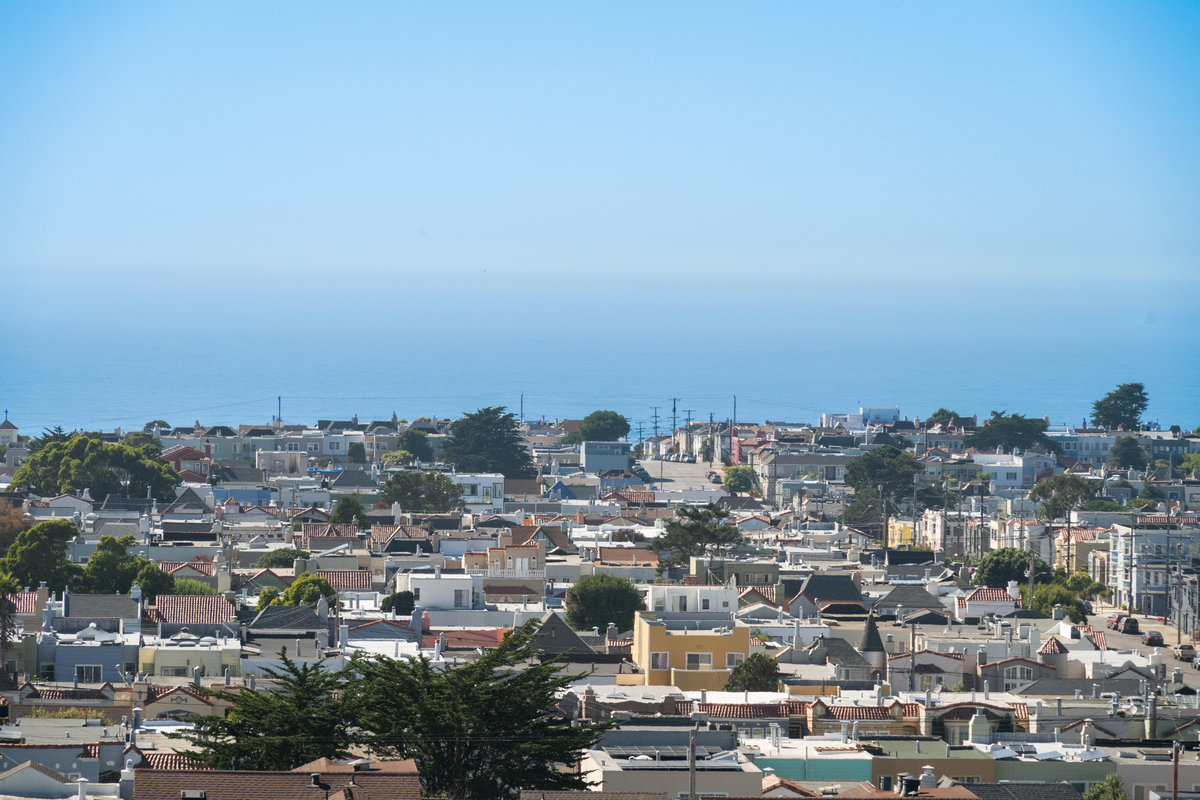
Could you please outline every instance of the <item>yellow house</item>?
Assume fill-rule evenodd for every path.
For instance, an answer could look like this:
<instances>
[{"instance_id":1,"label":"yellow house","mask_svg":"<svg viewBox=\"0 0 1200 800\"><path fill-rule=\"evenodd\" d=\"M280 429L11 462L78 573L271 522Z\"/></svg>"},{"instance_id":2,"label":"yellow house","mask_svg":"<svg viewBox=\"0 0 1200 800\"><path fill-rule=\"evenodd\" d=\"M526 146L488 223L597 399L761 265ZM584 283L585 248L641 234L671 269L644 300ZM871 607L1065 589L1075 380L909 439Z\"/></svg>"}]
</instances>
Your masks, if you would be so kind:
<instances>
[{"instance_id":1,"label":"yellow house","mask_svg":"<svg viewBox=\"0 0 1200 800\"><path fill-rule=\"evenodd\" d=\"M639 612L635 618L632 654L642 673L645 685L674 686L685 691L723 689L733 668L743 662L750 654L750 628L731 621L728 615L700 615L693 613Z\"/></svg>"},{"instance_id":2,"label":"yellow house","mask_svg":"<svg viewBox=\"0 0 1200 800\"><path fill-rule=\"evenodd\" d=\"M888 528L887 543L889 548L910 547L914 545L914 522L911 520L906 520L888 517Z\"/></svg>"},{"instance_id":3,"label":"yellow house","mask_svg":"<svg viewBox=\"0 0 1200 800\"><path fill-rule=\"evenodd\" d=\"M216 677L224 675L224 671L227 667L234 678L240 676L241 654L241 643L238 639L208 637L200 638L185 632L141 647L139 653L139 670L148 676L193 678L195 667L200 667L200 677Z\"/></svg>"}]
</instances>

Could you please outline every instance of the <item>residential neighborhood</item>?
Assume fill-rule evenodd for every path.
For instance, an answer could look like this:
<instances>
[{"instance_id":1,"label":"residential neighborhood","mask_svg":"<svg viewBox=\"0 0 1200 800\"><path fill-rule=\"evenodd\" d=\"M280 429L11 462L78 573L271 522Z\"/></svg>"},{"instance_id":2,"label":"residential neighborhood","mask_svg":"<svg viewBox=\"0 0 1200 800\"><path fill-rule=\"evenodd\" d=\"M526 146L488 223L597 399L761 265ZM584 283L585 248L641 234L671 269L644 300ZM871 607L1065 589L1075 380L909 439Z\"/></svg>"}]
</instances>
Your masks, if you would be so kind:
<instances>
[{"instance_id":1,"label":"residential neighborhood","mask_svg":"<svg viewBox=\"0 0 1200 800\"><path fill-rule=\"evenodd\" d=\"M600 419L526 421L497 408L448 419L193 424L101 432L25 431L7 419L1 424L4 570L10 576L0 708L0 795L18 797L225 798L263 796L363 798L422 797L441 792L424 756L364 743L276 770L245 767L247 755L218 768L214 731L247 695L281 696L299 675L357 676L365 664L416 664L445 676L506 653L506 642L528 648L481 679L536 678L546 664L560 677L545 714L580 734L580 748L551 772L586 789L506 783L505 796L538 797L953 797L1076 797L1115 774L1132 800L1200 791L1200 676L1197 576L1200 572L1200 432L1067 426L1018 416L908 418L897 408L862 408L806 422L695 421L636 441L623 418L593 441ZM979 446L1006 428L1030 423L1038 444ZM1112 454L1132 447L1141 453L1130 467ZM491 426L486 444L471 440L476 426Z\"/></svg>"}]
</instances>

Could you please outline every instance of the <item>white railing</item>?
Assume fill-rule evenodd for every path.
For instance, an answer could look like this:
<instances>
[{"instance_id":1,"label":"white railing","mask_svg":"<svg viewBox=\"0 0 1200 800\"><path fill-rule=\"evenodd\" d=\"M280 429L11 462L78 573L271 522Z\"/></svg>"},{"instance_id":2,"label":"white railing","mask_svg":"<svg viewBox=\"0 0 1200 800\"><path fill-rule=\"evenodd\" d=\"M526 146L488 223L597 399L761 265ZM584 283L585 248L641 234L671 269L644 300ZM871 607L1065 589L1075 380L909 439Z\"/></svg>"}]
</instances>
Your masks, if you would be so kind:
<instances>
[{"instance_id":1,"label":"white railing","mask_svg":"<svg viewBox=\"0 0 1200 800\"><path fill-rule=\"evenodd\" d=\"M495 568L491 569L469 569L465 571L470 575L496 578L519 579L535 579L544 580L546 575L545 570L523 569L508 569Z\"/></svg>"}]
</instances>

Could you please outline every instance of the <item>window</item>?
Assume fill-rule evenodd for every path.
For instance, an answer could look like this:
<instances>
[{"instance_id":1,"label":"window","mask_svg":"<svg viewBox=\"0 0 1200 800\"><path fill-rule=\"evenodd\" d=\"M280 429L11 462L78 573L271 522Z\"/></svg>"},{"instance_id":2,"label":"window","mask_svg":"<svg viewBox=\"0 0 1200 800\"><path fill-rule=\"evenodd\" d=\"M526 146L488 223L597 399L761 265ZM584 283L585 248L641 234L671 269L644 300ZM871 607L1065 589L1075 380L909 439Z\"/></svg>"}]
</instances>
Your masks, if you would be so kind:
<instances>
[{"instance_id":1,"label":"window","mask_svg":"<svg viewBox=\"0 0 1200 800\"><path fill-rule=\"evenodd\" d=\"M1018 476L1016 472L1006 472L1006 479L1011 481L1012 480L1016 480Z\"/></svg>"},{"instance_id":2,"label":"window","mask_svg":"<svg viewBox=\"0 0 1200 800\"><path fill-rule=\"evenodd\" d=\"M701 606L702 610L710 610L710 598L702 598L701 602Z\"/></svg>"},{"instance_id":3,"label":"window","mask_svg":"<svg viewBox=\"0 0 1200 800\"><path fill-rule=\"evenodd\" d=\"M712 668L712 653L698 653L688 653L686 659L686 669L691 670L708 670Z\"/></svg>"},{"instance_id":4,"label":"window","mask_svg":"<svg viewBox=\"0 0 1200 800\"><path fill-rule=\"evenodd\" d=\"M466 608L469 604L469 590L457 589L454 592L454 606L457 608Z\"/></svg>"},{"instance_id":5,"label":"window","mask_svg":"<svg viewBox=\"0 0 1200 800\"><path fill-rule=\"evenodd\" d=\"M43 663L40 668L39 673L40 677L45 680L51 681L55 681L55 667L54 663Z\"/></svg>"},{"instance_id":6,"label":"window","mask_svg":"<svg viewBox=\"0 0 1200 800\"><path fill-rule=\"evenodd\" d=\"M413 587L411 590L414 597L414 601L420 601L420 587Z\"/></svg>"},{"instance_id":7,"label":"window","mask_svg":"<svg viewBox=\"0 0 1200 800\"><path fill-rule=\"evenodd\" d=\"M650 655L650 670L665 670L669 669L669 652L652 652Z\"/></svg>"},{"instance_id":8,"label":"window","mask_svg":"<svg viewBox=\"0 0 1200 800\"><path fill-rule=\"evenodd\" d=\"M726 662L726 667L732 669L743 663L745 657L743 652L732 652L727 653Z\"/></svg>"},{"instance_id":9,"label":"window","mask_svg":"<svg viewBox=\"0 0 1200 800\"><path fill-rule=\"evenodd\" d=\"M75 670L75 677L77 681L84 683L102 683L103 668L99 665L76 665Z\"/></svg>"},{"instance_id":10,"label":"window","mask_svg":"<svg viewBox=\"0 0 1200 800\"><path fill-rule=\"evenodd\" d=\"M177 667L162 667L159 672L160 676L167 677L186 677L188 673L188 670L186 666L179 666Z\"/></svg>"},{"instance_id":11,"label":"window","mask_svg":"<svg viewBox=\"0 0 1200 800\"><path fill-rule=\"evenodd\" d=\"M1023 665L1013 665L1005 668L1004 673L1004 691L1011 691L1017 689L1033 680L1033 671L1031 667Z\"/></svg>"},{"instance_id":12,"label":"window","mask_svg":"<svg viewBox=\"0 0 1200 800\"><path fill-rule=\"evenodd\" d=\"M335 451L339 450L340 444L339 442L329 442L329 448L331 451Z\"/></svg>"}]
</instances>

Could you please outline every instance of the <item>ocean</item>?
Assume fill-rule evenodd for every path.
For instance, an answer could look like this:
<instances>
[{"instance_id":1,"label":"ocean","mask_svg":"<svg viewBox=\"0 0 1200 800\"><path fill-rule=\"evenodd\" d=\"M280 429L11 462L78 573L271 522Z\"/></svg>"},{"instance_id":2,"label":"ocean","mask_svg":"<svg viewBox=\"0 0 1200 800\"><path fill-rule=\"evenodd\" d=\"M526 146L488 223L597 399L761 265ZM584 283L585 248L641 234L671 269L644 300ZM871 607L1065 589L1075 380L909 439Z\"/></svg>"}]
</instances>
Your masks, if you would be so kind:
<instances>
[{"instance_id":1,"label":"ocean","mask_svg":"<svg viewBox=\"0 0 1200 800\"><path fill-rule=\"evenodd\" d=\"M59 425L66 429L139 429L150 419L164 419L173 425L267 423L280 407L285 423L312 423L321 418L451 417L489 405L502 405L528 419L579 418L596 409L618 410L632 422L634 436L660 430L691 419L815 422L821 413L898 406L904 418L925 417L940 407L984 417L994 409L1078 426L1091 411L1091 403L1122 382L1142 381L1151 400L1145 419L1190 430L1200 424L1200 364L1195 349L1197 326L1185 296L1161 297L1152 309L1135 306L1118 325L1113 315L1133 299L1106 292L1080 299L1088 313L1068 312L1062 298L1000 296L991 301L926 290L869 294L857 290L789 300L756 290L635 297L615 288L584 299L552 295L550 304L505 302L477 297L422 302L385 297L367 308L343 304L324 313L280 303L246 304L221 313L219 298L154 305L146 297L114 303L108 310L76 302L74 313L10 307L0 330L7 344L0 373L0 405L24 434Z\"/></svg>"}]
</instances>

